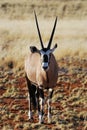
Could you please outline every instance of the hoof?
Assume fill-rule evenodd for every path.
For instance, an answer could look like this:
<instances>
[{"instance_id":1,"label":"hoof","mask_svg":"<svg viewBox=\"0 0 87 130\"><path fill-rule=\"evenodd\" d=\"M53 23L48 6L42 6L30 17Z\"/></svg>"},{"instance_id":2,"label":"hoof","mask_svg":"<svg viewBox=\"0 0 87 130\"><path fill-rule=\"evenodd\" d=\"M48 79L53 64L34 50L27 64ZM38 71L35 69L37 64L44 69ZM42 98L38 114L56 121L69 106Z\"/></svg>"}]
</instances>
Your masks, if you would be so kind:
<instances>
[{"instance_id":1,"label":"hoof","mask_svg":"<svg viewBox=\"0 0 87 130\"><path fill-rule=\"evenodd\" d=\"M44 122L44 118L40 113L39 115L39 124L43 124Z\"/></svg>"},{"instance_id":2,"label":"hoof","mask_svg":"<svg viewBox=\"0 0 87 130\"><path fill-rule=\"evenodd\" d=\"M51 124L52 122L52 118L51 114L48 114L48 124Z\"/></svg>"},{"instance_id":3,"label":"hoof","mask_svg":"<svg viewBox=\"0 0 87 130\"><path fill-rule=\"evenodd\" d=\"M29 122L34 122L33 116L31 119L29 117Z\"/></svg>"},{"instance_id":4,"label":"hoof","mask_svg":"<svg viewBox=\"0 0 87 130\"><path fill-rule=\"evenodd\" d=\"M40 122L39 120L39 124L44 124L44 121Z\"/></svg>"},{"instance_id":5,"label":"hoof","mask_svg":"<svg viewBox=\"0 0 87 130\"><path fill-rule=\"evenodd\" d=\"M50 121L48 121L48 124L52 124L52 122Z\"/></svg>"},{"instance_id":6,"label":"hoof","mask_svg":"<svg viewBox=\"0 0 87 130\"><path fill-rule=\"evenodd\" d=\"M50 118L48 121L48 124L52 124L52 120Z\"/></svg>"}]
</instances>

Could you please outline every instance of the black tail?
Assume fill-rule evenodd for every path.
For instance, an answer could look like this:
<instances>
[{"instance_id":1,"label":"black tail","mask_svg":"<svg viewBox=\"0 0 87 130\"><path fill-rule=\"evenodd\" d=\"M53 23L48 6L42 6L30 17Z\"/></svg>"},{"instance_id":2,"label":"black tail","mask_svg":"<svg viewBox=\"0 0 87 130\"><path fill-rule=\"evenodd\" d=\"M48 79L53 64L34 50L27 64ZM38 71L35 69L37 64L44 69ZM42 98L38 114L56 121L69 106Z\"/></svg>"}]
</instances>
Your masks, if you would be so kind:
<instances>
[{"instance_id":1,"label":"black tail","mask_svg":"<svg viewBox=\"0 0 87 130\"><path fill-rule=\"evenodd\" d=\"M32 84L31 83L26 74L25 76L27 83L29 94L31 101L32 104L34 108L35 110L37 105L36 104L36 93L35 95L36 90L36 86Z\"/></svg>"}]
</instances>

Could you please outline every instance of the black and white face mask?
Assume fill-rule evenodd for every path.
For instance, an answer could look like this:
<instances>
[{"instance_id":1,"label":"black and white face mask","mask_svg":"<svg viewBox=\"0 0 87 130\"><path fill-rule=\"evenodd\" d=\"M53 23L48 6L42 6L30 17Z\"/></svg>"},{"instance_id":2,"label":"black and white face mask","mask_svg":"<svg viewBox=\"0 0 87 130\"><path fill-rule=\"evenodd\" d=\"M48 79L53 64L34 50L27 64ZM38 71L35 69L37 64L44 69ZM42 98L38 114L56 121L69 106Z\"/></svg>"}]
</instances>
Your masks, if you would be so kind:
<instances>
[{"instance_id":1,"label":"black and white face mask","mask_svg":"<svg viewBox=\"0 0 87 130\"><path fill-rule=\"evenodd\" d=\"M44 70L47 70L49 68L49 64L51 52L52 51L48 50L46 52L42 50L40 51L41 59L41 65Z\"/></svg>"}]
</instances>

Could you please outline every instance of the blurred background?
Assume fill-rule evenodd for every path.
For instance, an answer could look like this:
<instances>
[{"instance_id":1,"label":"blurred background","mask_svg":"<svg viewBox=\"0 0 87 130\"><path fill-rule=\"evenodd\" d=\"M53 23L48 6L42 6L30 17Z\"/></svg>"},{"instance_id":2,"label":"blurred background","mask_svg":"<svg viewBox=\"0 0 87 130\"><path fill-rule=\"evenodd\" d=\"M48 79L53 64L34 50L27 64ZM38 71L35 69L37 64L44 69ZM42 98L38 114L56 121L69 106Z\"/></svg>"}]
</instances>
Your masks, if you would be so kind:
<instances>
[{"instance_id":1,"label":"blurred background","mask_svg":"<svg viewBox=\"0 0 87 130\"><path fill-rule=\"evenodd\" d=\"M87 57L87 42L86 44L87 38L87 0L14 0L0 0L0 63L1 65L8 66L8 64L13 64L14 68L15 67L23 66L25 57L29 52L29 46L31 45L35 45L39 47L40 50L40 44L37 32L37 29L35 24L34 11L35 10L37 15L41 32L42 37L45 45L48 43L55 19L56 15L58 17L58 21L52 45L53 47L53 44L58 43L58 47L55 53L57 59L60 59L66 56L85 58Z\"/></svg>"}]
</instances>

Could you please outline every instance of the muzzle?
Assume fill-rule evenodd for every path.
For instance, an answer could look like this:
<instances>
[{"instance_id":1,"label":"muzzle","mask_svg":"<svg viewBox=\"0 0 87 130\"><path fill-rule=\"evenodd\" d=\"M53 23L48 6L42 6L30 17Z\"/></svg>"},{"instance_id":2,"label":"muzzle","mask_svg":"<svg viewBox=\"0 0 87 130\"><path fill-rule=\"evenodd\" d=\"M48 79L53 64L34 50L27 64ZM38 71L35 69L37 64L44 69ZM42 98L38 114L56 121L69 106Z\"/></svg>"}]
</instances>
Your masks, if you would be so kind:
<instances>
[{"instance_id":1,"label":"muzzle","mask_svg":"<svg viewBox=\"0 0 87 130\"><path fill-rule=\"evenodd\" d=\"M44 70L48 70L49 67L48 62L44 62L42 63L42 67Z\"/></svg>"}]
</instances>

